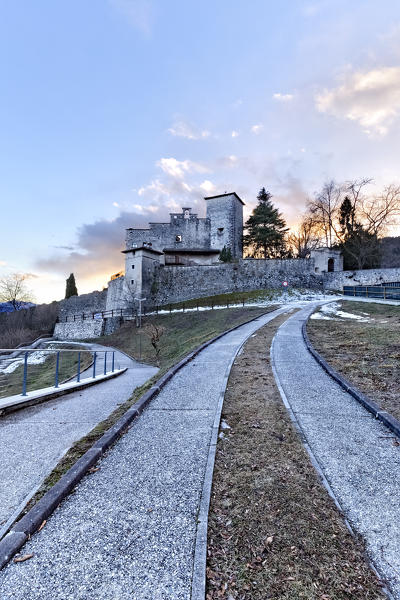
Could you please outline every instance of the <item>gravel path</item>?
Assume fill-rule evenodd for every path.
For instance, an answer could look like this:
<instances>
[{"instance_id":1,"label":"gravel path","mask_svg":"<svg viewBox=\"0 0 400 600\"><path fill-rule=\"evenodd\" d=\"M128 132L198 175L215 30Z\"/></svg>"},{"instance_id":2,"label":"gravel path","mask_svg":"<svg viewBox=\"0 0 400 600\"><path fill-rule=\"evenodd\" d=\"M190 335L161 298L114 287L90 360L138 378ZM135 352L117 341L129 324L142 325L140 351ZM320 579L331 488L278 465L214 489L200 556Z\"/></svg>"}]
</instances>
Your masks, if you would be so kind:
<instances>
[{"instance_id":1,"label":"gravel path","mask_svg":"<svg viewBox=\"0 0 400 600\"><path fill-rule=\"evenodd\" d=\"M84 436L99 422L103 420L121 403L130 397L134 388L141 385L157 372L156 368L138 363L120 352L116 352L115 367L127 367L127 371L116 378L35 406L23 409L0 418L0 534L5 529L10 518L15 518L15 514L40 485L62 456L74 442ZM93 343L92 349L109 349ZM100 358L99 369L103 369L104 359Z\"/></svg>"},{"instance_id":2,"label":"gravel path","mask_svg":"<svg viewBox=\"0 0 400 600\"><path fill-rule=\"evenodd\" d=\"M0 599L27 600L188 600L190 596L196 524L214 416L223 385L225 372L233 356L246 338L285 309L280 309L238 329L215 342L179 371L100 463L100 469L83 480L49 520L45 527L23 549L23 553L34 552L34 558L23 563L11 564L0 573Z\"/></svg>"},{"instance_id":3,"label":"gravel path","mask_svg":"<svg viewBox=\"0 0 400 600\"><path fill-rule=\"evenodd\" d=\"M395 598L400 600L400 480L398 476L400 467L400 447L394 444L394 435L379 422L327 375L307 350L302 337L301 327L310 312L309 308L297 313L282 325L276 334L272 352L277 378L298 421L308 443L351 524L366 539L368 552L377 568L388 580Z\"/></svg>"}]
</instances>

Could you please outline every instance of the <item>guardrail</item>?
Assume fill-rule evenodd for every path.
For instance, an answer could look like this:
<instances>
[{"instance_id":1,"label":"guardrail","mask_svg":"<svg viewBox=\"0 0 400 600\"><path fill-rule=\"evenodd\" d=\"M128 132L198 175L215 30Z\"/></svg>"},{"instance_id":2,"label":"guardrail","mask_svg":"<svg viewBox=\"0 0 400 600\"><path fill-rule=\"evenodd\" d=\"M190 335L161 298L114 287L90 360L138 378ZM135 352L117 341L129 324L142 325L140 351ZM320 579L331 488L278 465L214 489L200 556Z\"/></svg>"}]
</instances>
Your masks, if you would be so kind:
<instances>
[{"instance_id":1,"label":"guardrail","mask_svg":"<svg viewBox=\"0 0 400 600\"><path fill-rule=\"evenodd\" d=\"M367 286L343 286L343 296L361 297L372 298L389 299L400 300L400 285L383 284L385 285Z\"/></svg>"},{"instance_id":2,"label":"guardrail","mask_svg":"<svg viewBox=\"0 0 400 600\"><path fill-rule=\"evenodd\" d=\"M73 322L77 321L94 320L101 320L105 318L121 317L119 318L129 317L134 318L137 314L137 309L128 309L122 308L120 309L115 309L103 311L93 312L86 312L58 316L57 321L59 323ZM145 315L146 311L144 308L142 314Z\"/></svg>"},{"instance_id":3,"label":"guardrail","mask_svg":"<svg viewBox=\"0 0 400 600\"><path fill-rule=\"evenodd\" d=\"M60 374L60 356L62 352L77 353L77 367L76 374L69 378L68 381L76 378L76 382L80 383L82 373L90 368L92 375L86 379L94 379L99 375L101 370L104 375L115 371L115 351L99 350L94 351L86 350L63 349L31 348L20 348L23 358L10 358L9 353L16 349L0 349L0 364L7 359L12 362L22 360L23 372L21 385L22 389L21 396L27 396L28 372L29 360L28 362L29 353L40 352L52 354L56 356L56 361L54 375L54 385L50 387L58 388L60 384L59 378ZM92 355L92 364L81 371L81 359L83 352ZM99 373L96 373L96 368L99 368L99 358L101 357L104 365L100 365Z\"/></svg>"}]
</instances>

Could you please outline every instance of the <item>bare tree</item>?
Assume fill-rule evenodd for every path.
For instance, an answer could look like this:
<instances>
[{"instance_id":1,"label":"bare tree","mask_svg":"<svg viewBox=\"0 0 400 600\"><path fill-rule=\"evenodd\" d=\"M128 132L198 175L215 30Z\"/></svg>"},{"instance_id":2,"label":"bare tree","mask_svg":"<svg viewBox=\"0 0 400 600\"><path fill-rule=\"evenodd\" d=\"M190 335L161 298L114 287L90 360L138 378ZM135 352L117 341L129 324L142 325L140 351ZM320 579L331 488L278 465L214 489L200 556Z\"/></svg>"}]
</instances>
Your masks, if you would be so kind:
<instances>
[{"instance_id":1,"label":"bare tree","mask_svg":"<svg viewBox=\"0 0 400 600\"><path fill-rule=\"evenodd\" d=\"M161 350L160 343L162 337L165 331L165 327L162 326L150 321L144 325L143 330L145 334L149 337L151 345L153 346L158 367L161 364L159 359Z\"/></svg>"},{"instance_id":2,"label":"bare tree","mask_svg":"<svg viewBox=\"0 0 400 600\"><path fill-rule=\"evenodd\" d=\"M315 225L319 230L324 240L327 247L331 247L337 240L338 234L337 221L338 211L341 203L342 195L342 187L332 180L323 185L321 192L317 193L313 199L309 200L308 205L308 212L313 217L313 221Z\"/></svg>"},{"instance_id":3,"label":"bare tree","mask_svg":"<svg viewBox=\"0 0 400 600\"><path fill-rule=\"evenodd\" d=\"M383 189L382 193L377 196L364 198L361 203L359 212L361 220L368 232L381 238L388 228L396 223L397 219L400 215L400 186L392 184L387 186Z\"/></svg>"},{"instance_id":4,"label":"bare tree","mask_svg":"<svg viewBox=\"0 0 400 600\"><path fill-rule=\"evenodd\" d=\"M297 258L307 258L310 256L310 252L321 245L321 238L318 225L314 220L313 216L309 214L305 214L302 219L297 229L291 231L287 238L288 244L293 254Z\"/></svg>"},{"instance_id":5,"label":"bare tree","mask_svg":"<svg viewBox=\"0 0 400 600\"><path fill-rule=\"evenodd\" d=\"M24 302L32 302L34 298L33 293L28 288L26 282L30 276L26 274L15 273L0 279L0 301L5 302L9 302L13 306L14 310L18 310Z\"/></svg>"}]
</instances>

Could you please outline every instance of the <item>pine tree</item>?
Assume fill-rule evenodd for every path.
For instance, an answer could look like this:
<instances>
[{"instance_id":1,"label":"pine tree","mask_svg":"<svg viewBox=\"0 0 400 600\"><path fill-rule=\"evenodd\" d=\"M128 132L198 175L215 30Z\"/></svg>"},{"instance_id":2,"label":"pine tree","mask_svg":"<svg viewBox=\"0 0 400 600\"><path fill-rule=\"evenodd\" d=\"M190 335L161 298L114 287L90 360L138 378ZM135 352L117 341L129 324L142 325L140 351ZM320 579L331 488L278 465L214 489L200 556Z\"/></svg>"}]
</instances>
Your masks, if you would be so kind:
<instances>
[{"instance_id":1,"label":"pine tree","mask_svg":"<svg viewBox=\"0 0 400 600\"><path fill-rule=\"evenodd\" d=\"M67 277L66 284L66 288L65 297L66 299L72 296L76 296L78 295L77 286L76 288L75 278L73 273L72 272L68 278Z\"/></svg>"},{"instance_id":2,"label":"pine tree","mask_svg":"<svg viewBox=\"0 0 400 600\"><path fill-rule=\"evenodd\" d=\"M288 230L286 227L286 223L278 209L274 207L271 201L272 195L263 187L257 196L258 204L247 221L245 226L247 233L243 238L243 242L244 246L253 250L253 255L258 257L261 253L262 258L277 258L285 256L285 235Z\"/></svg>"},{"instance_id":3,"label":"pine tree","mask_svg":"<svg viewBox=\"0 0 400 600\"><path fill-rule=\"evenodd\" d=\"M230 248L226 248L226 246L224 246L221 251L219 256L219 260L222 262L231 262L232 260L232 253Z\"/></svg>"}]
</instances>

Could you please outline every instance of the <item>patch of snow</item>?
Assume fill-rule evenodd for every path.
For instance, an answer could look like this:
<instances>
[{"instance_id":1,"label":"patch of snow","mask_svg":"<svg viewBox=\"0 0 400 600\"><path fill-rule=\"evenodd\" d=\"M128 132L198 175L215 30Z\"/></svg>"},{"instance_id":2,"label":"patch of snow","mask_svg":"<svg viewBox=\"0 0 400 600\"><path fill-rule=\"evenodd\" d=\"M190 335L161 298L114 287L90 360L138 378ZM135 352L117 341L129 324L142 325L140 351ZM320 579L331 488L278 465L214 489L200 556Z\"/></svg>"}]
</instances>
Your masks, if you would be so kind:
<instances>
[{"instance_id":1,"label":"patch of snow","mask_svg":"<svg viewBox=\"0 0 400 600\"><path fill-rule=\"evenodd\" d=\"M220 424L221 429L226 430L231 429L231 428L228 424L223 418L221 421L221 426Z\"/></svg>"},{"instance_id":2,"label":"patch of snow","mask_svg":"<svg viewBox=\"0 0 400 600\"><path fill-rule=\"evenodd\" d=\"M336 317L344 319L350 319L365 322L367 322L371 320L368 318L341 310L340 309L338 302L333 302L322 306L321 307L318 312L314 313L311 317L313 319L331 320Z\"/></svg>"}]
</instances>

